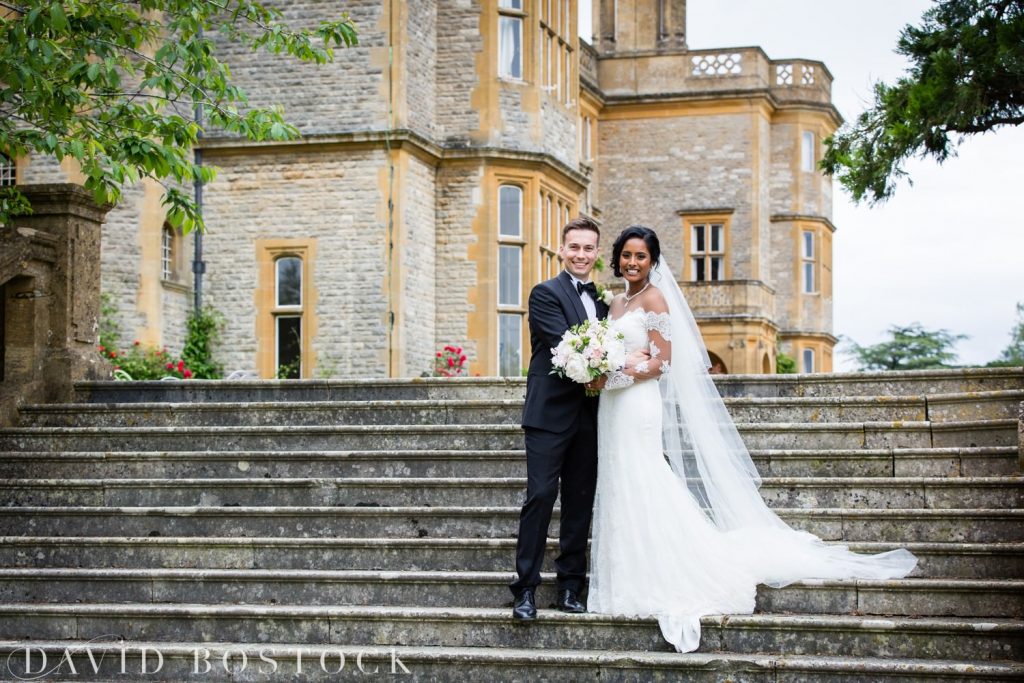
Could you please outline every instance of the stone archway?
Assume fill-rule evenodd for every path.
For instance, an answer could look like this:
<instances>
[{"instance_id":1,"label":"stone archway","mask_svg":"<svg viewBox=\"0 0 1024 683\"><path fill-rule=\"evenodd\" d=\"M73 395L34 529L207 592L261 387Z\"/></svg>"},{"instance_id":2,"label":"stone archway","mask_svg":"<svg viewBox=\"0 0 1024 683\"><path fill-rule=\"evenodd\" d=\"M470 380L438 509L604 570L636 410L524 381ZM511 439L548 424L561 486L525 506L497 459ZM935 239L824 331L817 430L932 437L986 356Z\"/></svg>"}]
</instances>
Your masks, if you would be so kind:
<instances>
[{"instance_id":1,"label":"stone archway","mask_svg":"<svg viewBox=\"0 0 1024 683\"><path fill-rule=\"evenodd\" d=\"M772 374L772 366L770 356L766 351L763 356L762 361L762 365L761 372L764 374Z\"/></svg>"}]
</instances>

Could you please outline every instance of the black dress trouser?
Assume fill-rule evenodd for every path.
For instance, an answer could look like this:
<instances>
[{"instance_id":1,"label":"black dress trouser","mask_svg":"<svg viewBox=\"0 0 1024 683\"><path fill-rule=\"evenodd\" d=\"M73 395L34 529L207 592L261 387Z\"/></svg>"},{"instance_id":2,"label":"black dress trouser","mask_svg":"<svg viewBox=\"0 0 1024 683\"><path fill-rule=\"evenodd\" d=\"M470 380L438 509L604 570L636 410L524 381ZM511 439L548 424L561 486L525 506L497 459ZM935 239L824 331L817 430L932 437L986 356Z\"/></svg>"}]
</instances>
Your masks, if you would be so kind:
<instances>
[{"instance_id":1,"label":"black dress trouser","mask_svg":"<svg viewBox=\"0 0 1024 683\"><path fill-rule=\"evenodd\" d=\"M581 593L585 585L587 569L587 546L595 496L597 469L597 432L596 423L597 401L585 401L573 425L564 431L556 433L534 428L524 428L527 459L527 482L526 501L521 510L516 559L517 580L509 586L516 597L523 589L536 587L540 582L540 573L545 552L548 528L557 496L561 492L560 537L560 552L555 562L559 590L568 589Z\"/></svg>"}]
</instances>

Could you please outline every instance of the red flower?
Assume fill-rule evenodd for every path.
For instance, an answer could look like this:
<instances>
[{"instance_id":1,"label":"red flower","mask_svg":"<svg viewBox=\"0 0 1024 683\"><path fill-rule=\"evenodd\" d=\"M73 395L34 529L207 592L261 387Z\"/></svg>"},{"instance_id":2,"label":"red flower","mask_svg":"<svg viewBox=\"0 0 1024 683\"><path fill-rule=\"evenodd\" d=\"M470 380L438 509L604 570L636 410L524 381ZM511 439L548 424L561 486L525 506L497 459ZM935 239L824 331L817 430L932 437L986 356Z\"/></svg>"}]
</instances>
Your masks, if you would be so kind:
<instances>
[{"instance_id":1,"label":"red flower","mask_svg":"<svg viewBox=\"0 0 1024 683\"><path fill-rule=\"evenodd\" d=\"M460 347L456 347L454 350L455 353L460 354L462 353L462 348Z\"/></svg>"},{"instance_id":2,"label":"red flower","mask_svg":"<svg viewBox=\"0 0 1024 683\"><path fill-rule=\"evenodd\" d=\"M185 369L183 373L183 377L184 379L188 379L192 377L192 373L189 369Z\"/></svg>"},{"instance_id":3,"label":"red flower","mask_svg":"<svg viewBox=\"0 0 1024 683\"><path fill-rule=\"evenodd\" d=\"M112 359L117 357L117 353L113 351L111 353L110 351L109 357Z\"/></svg>"},{"instance_id":4,"label":"red flower","mask_svg":"<svg viewBox=\"0 0 1024 683\"><path fill-rule=\"evenodd\" d=\"M167 363L166 365L166 369L171 370L175 369L173 363Z\"/></svg>"},{"instance_id":5,"label":"red flower","mask_svg":"<svg viewBox=\"0 0 1024 683\"><path fill-rule=\"evenodd\" d=\"M443 353L439 352L435 355L439 358L443 355L441 354Z\"/></svg>"},{"instance_id":6,"label":"red flower","mask_svg":"<svg viewBox=\"0 0 1024 683\"><path fill-rule=\"evenodd\" d=\"M179 372L183 372L185 368L185 364L184 364L183 360L179 360L177 366L177 368Z\"/></svg>"},{"instance_id":7,"label":"red flower","mask_svg":"<svg viewBox=\"0 0 1024 683\"><path fill-rule=\"evenodd\" d=\"M454 348L450 346L446 345L444 348L445 351L452 352L454 351Z\"/></svg>"},{"instance_id":8,"label":"red flower","mask_svg":"<svg viewBox=\"0 0 1024 683\"><path fill-rule=\"evenodd\" d=\"M99 351L105 351L105 346L101 345L99 345L98 348Z\"/></svg>"},{"instance_id":9,"label":"red flower","mask_svg":"<svg viewBox=\"0 0 1024 683\"><path fill-rule=\"evenodd\" d=\"M454 366L454 358L450 357L447 359L448 367L450 368Z\"/></svg>"},{"instance_id":10,"label":"red flower","mask_svg":"<svg viewBox=\"0 0 1024 683\"><path fill-rule=\"evenodd\" d=\"M139 340L135 340L134 342L134 346L138 346L140 345L140 341Z\"/></svg>"},{"instance_id":11,"label":"red flower","mask_svg":"<svg viewBox=\"0 0 1024 683\"><path fill-rule=\"evenodd\" d=\"M467 359L468 358L464 355L463 354L460 358L460 363L462 363L466 361Z\"/></svg>"}]
</instances>

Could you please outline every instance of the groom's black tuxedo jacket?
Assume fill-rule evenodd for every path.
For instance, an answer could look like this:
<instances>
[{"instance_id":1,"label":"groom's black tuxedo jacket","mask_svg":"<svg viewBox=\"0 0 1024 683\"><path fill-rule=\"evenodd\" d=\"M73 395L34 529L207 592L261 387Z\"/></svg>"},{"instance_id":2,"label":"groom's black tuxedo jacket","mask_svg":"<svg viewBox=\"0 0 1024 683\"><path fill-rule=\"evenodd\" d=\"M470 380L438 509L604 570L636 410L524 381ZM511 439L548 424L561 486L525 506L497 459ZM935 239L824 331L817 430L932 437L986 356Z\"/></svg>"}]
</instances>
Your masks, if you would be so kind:
<instances>
[{"instance_id":1,"label":"groom's black tuxedo jacket","mask_svg":"<svg viewBox=\"0 0 1024 683\"><path fill-rule=\"evenodd\" d=\"M529 322L532 354L529 368L522 426L554 432L561 432L571 427L586 402L598 400L586 397L583 385L552 374L551 349L557 346L567 329L586 320L586 310L569 274L563 270L557 277L540 283L532 289L529 299ZM606 318L609 308L599 299L595 302L598 318Z\"/></svg>"}]
</instances>

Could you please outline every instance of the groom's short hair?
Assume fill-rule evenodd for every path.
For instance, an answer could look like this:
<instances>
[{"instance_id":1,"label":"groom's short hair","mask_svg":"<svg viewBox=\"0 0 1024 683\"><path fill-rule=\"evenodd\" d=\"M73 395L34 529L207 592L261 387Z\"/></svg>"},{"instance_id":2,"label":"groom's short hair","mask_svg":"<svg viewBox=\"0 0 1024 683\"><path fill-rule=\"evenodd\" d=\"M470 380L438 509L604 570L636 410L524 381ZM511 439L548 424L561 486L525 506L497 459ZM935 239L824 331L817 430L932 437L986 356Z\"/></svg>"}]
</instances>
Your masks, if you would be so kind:
<instances>
[{"instance_id":1,"label":"groom's short hair","mask_svg":"<svg viewBox=\"0 0 1024 683\"><path fill-rule=\"evenodd\" d=\"M597 224L593 219L581 215L568 222L564 227L562 233L562 242L564 243L568 232L572 230L588 230L596 233L600 239L600 230Z\"/></svg>"}]
</instances>

